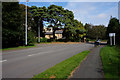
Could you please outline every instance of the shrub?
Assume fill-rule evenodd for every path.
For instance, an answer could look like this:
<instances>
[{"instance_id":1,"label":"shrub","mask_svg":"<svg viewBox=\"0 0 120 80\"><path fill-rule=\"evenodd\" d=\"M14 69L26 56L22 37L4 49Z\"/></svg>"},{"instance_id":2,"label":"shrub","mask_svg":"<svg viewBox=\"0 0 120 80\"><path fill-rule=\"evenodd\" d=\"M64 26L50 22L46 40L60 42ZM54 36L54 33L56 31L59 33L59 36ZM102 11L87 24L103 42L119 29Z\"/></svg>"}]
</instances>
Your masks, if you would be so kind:
<instances>
[{"instance_id":1,"label":"shrub","mask_svg":"<svg viewBox=\"0 0 120 80\"><path fill-rule=\"evenodd\" d=\"M3 28L2 33L2 47L4 48L13 47L22 46L24 43L24 33L23 32L19 32L8 29Z\"/></svg>"},{"instance_id":2,"label":"shrub","mask_svg":"<svg viewBox=\"0 0 120 80\"><path fill-rule=\"evenodd\" d=\"M28 46L34 46L34 43L28 43Z\"/></svg>"},{"instance_id":3,"label":"shrub","mask_svg":"<svg viewBox=\"0 0 120 80\"><path fill-rule=\"evenodd\" d=\"M33 32L29 31L28 30L28 34L27 41L28 39L28 44L35 43L36 42L35 35Z\"/></svg>"},{"instance_id":4,"label":"shrub","mask_svg":"<svg viewBox=\"0 0 120 80\"><path fill-rule=\"evenodd\" d=\"M47 38L44 38L40 39L40 42L47 42L48 39Z\"/></svg>"},{"instance_id":5,"label":"shrub","mask_svg":"<svg viewBox=\"0 0 120 80\"><path fill-rule=\"evenodd\" d=\"M91 40L88 38L87 37L86 42L89 42Z\"/></svg>"}]
</instances>

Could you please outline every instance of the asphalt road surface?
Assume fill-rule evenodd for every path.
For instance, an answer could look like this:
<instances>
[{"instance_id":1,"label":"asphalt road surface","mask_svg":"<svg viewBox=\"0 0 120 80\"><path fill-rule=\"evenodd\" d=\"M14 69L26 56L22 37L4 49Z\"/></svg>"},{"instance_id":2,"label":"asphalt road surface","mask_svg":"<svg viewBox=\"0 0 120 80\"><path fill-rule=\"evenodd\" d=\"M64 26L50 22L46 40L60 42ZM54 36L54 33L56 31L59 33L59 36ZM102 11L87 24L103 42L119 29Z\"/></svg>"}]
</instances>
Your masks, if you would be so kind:
<instances>
[{"instance_id":1,"label":"asphalt road surface","mask_svg":"<svg viewBox=\"0 0 120 80\"><path fill-rule=\"evenodd\" d=\"M94 48L93 44L86 44L83 43L79 44L47 44L43 46L38 46L40 47L26 49L20 50L8 51L4 51L2 54L2 61L0 61L1 64L2 62L2 77L5 78L31 78L35 75L40 73L60 62L70 57L71 57L76 54L85 50L88 50L92 48L93 46Z\"/></svg>"}]
</instances>

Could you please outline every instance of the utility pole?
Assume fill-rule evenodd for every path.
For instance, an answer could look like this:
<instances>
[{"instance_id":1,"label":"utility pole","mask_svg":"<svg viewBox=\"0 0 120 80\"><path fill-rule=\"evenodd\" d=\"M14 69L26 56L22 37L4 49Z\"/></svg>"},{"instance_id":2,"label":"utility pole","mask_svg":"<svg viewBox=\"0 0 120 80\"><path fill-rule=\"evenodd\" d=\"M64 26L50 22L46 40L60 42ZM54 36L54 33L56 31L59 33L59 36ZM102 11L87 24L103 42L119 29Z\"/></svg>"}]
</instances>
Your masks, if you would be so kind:
<instances>
[{"instance_id":1,"label":"utility pole","mask_svg":"<svg viewBox=\"0 0 120 80\"><path fill-rule=\"evenodd\" d=\"M114 46L115 44L115 33L113 34L114 38Z\"/></svg>"},{"instance_id":2,"label":"utility pole","mask_svg":"<svg viewBox=\"0 0 120 80\"><path fill-rule=\"evenodd\" d=\"M40 43L40 18L38 21L38 43Z\"/></svg>"},{"instance_id":3,"label":"utility pole","mask_svg":"<svg viewBox=\"0 0 120 80\"><path fill-rule=\"evenodd\" d=\"M112 47L112 37L110 37L110 44Z\"/></svg>"},{"instance_id":4,"label":"utility pole","mask_svg":"<svg viewBox=\"0 0 120 80\"><path fill-rule=\"evenodd\" d=\"M30 0L26 0L26 15L25 22L26 20L25 29L25 44L27 47L27 2Z\"/></svg>"}]
</instances>

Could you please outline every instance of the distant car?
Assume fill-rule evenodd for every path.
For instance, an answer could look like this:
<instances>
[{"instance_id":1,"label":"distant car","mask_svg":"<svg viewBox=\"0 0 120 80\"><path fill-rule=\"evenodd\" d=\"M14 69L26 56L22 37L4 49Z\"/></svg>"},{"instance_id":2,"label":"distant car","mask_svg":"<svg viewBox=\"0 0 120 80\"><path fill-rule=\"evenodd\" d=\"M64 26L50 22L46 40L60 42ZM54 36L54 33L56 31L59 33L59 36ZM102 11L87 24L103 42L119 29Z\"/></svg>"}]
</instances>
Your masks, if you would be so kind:
<instances>
[{"instance_id":1,"label":"distant car","mask_svg":"<svg viewBox=\"0 0 120 80\"><path fill-rule=\"evenodd\" d=\"M100 45L100 41L101 42L99 38L96 42L95 40L95 46Z\"/></svg>"}]
</instances>

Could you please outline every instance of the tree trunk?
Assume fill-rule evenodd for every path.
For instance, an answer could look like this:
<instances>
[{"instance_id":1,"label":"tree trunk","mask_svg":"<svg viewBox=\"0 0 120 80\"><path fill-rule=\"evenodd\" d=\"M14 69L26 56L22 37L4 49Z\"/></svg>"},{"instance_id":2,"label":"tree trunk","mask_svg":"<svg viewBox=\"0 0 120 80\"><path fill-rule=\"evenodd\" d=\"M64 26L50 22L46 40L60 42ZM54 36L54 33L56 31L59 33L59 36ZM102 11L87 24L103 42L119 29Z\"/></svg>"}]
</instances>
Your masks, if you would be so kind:
<instances>
[{"instance_id":1,"label":"tree trunk","mask_svg":"<svg viewBox=\"0 0 120 80\"><path fill-rule=\"evenodd\" d=\"M53 38L55 41L55 32L56 30L53 26Z\"/></svg>"},{"instance_id":2,"label":"tree trunk","mask_svg":"<svg viewBox=\"0 0 120 80\"><path fill-rule=\"evenodd\" d=\"M40 20L40 36L43 37L45 36L43 32L43 20Z\"/></svg>"}]
</instances>

